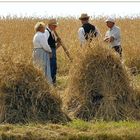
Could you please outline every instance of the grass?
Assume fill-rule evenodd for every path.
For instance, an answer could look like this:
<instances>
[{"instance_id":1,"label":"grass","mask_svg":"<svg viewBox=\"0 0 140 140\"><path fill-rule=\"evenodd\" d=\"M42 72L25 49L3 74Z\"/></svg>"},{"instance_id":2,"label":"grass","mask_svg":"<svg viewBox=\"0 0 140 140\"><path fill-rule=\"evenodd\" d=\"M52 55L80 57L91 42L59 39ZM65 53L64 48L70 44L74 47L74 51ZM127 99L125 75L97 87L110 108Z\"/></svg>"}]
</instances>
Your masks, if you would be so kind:
<instances>
[{"instance_id":1,"label":"grass","mask_svg":"<svg viewBox=\"0 0 140 140\"><path fill-rule=\"evenodd\" d=\"M0 126L0 139L3 140L48 140L46 139L53 140L139 140L140 138L140 132L139 134L140 128L140 122L103 122L105 121L98 122L100 121L85 122L81 120L73 120L72 122L65 125L57 124L59 125L53 124L32 124L22 125L18 124L14 125L7 124L3 125Z\"/></svg>"}]
</instances>

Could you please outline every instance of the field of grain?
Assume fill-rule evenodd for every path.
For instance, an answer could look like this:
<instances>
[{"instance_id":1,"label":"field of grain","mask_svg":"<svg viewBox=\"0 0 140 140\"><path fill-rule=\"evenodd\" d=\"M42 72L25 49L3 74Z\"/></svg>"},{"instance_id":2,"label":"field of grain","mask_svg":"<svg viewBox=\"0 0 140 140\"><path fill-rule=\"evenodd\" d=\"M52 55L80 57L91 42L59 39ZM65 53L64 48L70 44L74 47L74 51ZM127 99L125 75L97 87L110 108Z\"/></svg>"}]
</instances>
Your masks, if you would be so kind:
<instances>
[{"instance_id":1,"label":"field of grain","mask_svg":"<svg viewBox=\"0 0 140 140\"><path fill-rule=\"evenodd\" d=\"M0 38L1 40L0 45L3 47L13 46L15 48L19 47L22 52L23 53L19 55L26 55L28 56L24 58L31 59L32 55L32 47L33 49L32 40L33 36L35 32L34 31L34 26L37 21L43 21L47 24L47 19L43 19L21 18L23 19L16 18L10 19L12 18L8 17L0 20ZM140 60L139 56L140 50L139 44L140 40L139 39L140 31L138 30L140 27L140 19L138 18L132 19L127 18L123 19L117 19L116 24L121 28L122 36L123 57L123 58L125 62L128 67L136 67L139 71L140 67ZM59 20L58 18L59 25L57 29L58 32L64 43L69 50L72 56L74 57L76 51L80 49L80 47L77 33L78 29L81 25L80 21L73 18L60 18ZM67 58L62 49L60 48L58 51L58 53L59 73L62 73L63 75L68 72L69 67L68 64ZM103 38L107 29L105 22L105 18L98 18L100 19L95 19L90 22L97 26L101 34L102 38ZM17 56L18 54L19 53L15 54Z\"/></svg>"},{"instance_id":2,"label":"field of grain","mask_svg":"<svg viewBox=\"0 0 140 140\"><path fill-rule=\"evenodd\" d=\"M139 122L109 122L111 123L97 121L96 124L94 121L87 123L79 120L75 120L65 125L45 124L35 124L23 125L15 124L17 125L2 124L0 127L0 140L26 140L24 139L32 140L58 139L85 140L129 140L127 139L140 140L139 129ZM21 18L15 18L7 17L5 18L0 18L0 61L1 65L0 70L0 78L5 75L4 81L0 81L0 84L6 83L8 79L13 80L9 73L9 69L13 70L14 64L32 64L32 51L33 47L32 40L35 33L34 30L34 25L39 21L44 21L47 25L47 19ZM131 83L137 87L137 89L140 89L140 73L139 75L140 67L140 29L140 17L131 19L126 17L122 19L120 18L116 19L116 23L121 29L122 38L123 58L124 65L125 65L130 73L130 69L134 70L135 75L131 75ZM80 46L77 33L78 29L81 25L80 21L74 18L58 18L59 25L57 31L66 47L67 47L73 59L79 55L81 49ZM51 90L57 93L60 98L63 97L63 94L68 85L69 70L71 67L71 62L69 61L62 48L59 48L57 52L58 64L57 87ZM107 29L105 22L105 18L103 17L101 18L94 19L90 21L90 22L97 26L101 34L100 41L98 42L99 47L106 46L102 40L104 36Z\"/></svg>"}]
</instances>

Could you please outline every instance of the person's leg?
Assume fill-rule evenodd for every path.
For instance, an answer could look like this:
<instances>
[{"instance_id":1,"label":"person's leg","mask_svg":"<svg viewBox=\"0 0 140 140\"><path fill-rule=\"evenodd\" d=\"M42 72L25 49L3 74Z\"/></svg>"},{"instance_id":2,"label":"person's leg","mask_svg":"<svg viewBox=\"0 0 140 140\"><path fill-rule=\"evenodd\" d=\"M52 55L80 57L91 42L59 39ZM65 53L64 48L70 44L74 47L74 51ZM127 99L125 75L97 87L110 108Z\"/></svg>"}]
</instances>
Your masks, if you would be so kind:
<instances>
[{"instance_id":1,"label":"person's leg","mask_svg":"<svg viewBox=\"0 0 140 140\"><path fill-rule=\"evenodd\" d=\"M122 57L122 47L120 45L119 51L121 59Z\"/></svg>"},{"instance_id":2,"label":"person's leg","mask_svg":"<svg viewBox=\"0 0 140 140\"><path fill-rule=\"evenodd\" d=\"M50 65L50 59L49 54L46 54L46 64L45 71L45 75L47 78L49 83L52 84L51 70Z\"/></svg>"},{"instance_id":3,"label":"person's leg","mask_svg":"<svg viewBox=\"0 0 140 140\"><path fill-rule=\"evenodd\" d=\"M119 52L120 57L122 57L122 50L121 46L114 46L113 48L118 54Z\"/></svg>"},{"instance_id":4,"label":"person's leg","mask_svg":"<svg viewBox=\"0 0 140 140\"><path fill-rule=\"evenodd\" d=\"M52 84L51 72L50 67L50 58L48 53L47 55L47 52L42 49L35 49L33 53L33 62L35 66L39 67L42 71L44 76L48 78L47 79L50 85L51 84Z\"/></svg>"},{"instance_id":5,"label":"person's leg","mask_svg":"<svg viewBox=\"0 0 140 140\"><path fill-rule=\"evenodd\" d=\"M50 59L51 73L53 83L56 83L56 79L57 65L56 58L52 58Z\"/></svg>"},{"instance_id":6,"label":"person's leg","mask_svg":"<svg viewBox=\"0 0 140 140\"><path fill-rule=\"evenodd\" d=\"M45 66L44 68L46 59L45 57L46 55L44 50L40 49L35 49L33 56L33 63L36 67L40 68L43 72L44 74L45 72Z\"/></svg>"},{"instance_id":7,"label":"person's leg","mask_svg":"<svg viewBox=\"0 0 140 140\"><path fill-rule=\"evenodd\" d=\"M56 52L56 48L52 48L52 58L50 58L51 74L54 85L56 83L56 79L57 65Z\"/></svg>"}]
</instances>

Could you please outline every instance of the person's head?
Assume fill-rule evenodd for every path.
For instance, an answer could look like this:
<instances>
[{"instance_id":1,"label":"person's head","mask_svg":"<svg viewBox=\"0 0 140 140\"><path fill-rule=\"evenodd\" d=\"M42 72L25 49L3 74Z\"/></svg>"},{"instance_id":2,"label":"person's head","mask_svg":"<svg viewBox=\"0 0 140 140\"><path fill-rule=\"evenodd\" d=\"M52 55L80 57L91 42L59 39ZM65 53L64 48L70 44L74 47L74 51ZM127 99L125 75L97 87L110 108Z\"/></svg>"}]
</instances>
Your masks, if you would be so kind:
<instances>
[{"instance_id":1,"label":"person's head","mask_svg":"<svg viewBox=\"0 0 140 140\"><path fill-rule=\"evenodd\" d=\"M37 22L34 28L35 28L35 31L38 32L38 31L44 33L45 31L45 23L41 22Z\"/></svg>"},{"instance_id":2,"label":"person's head","mask_svg":"<svg viewBox=\"0 0 140 140\"><path fill-rule=\"evenodd\" d=\"M48 21L48 25L49 29L52 29L50 30L55 31L58 25L58 21L57 23L56 19L51 19Z\"/></svg>"},{"instance_id":3,"label":"person's head","mask_svg":"<svg viewBox=\"0 0 140 140\"><path fill-rule=\"evenodd\" d=\"M108 28L112 28L114 26L115 22L116 21L112 18L108 18L106 21L106 24Z\"/></svg>"},{"instance_id":4,"label":"person's head","mask_svg":"<svg viewBox=\"0 0 140 140\"><path fill-rule=\"evenodd\" d=\"M89 21L89 17L86 13L82 13L80 17L79 16L79 20L81 20L81 23L84 24L88 23Z\"/></svg>"}]
</instances>

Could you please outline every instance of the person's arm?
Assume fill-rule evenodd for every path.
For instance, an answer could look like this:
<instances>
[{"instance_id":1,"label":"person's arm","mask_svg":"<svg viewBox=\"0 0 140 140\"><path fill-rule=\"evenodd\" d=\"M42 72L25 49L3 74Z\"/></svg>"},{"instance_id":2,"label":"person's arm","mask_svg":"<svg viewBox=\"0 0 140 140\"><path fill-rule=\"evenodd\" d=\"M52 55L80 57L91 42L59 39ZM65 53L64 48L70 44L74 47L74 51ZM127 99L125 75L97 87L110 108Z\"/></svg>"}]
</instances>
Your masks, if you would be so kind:
<instances>
[{"instance_id":1,"label":"person's arm","mask_svg":"<svg viewBox=\"0 0 140 140\"><path fill-rule=\"evenodd\" d=\"M84 29L82 27L78 30L78 34L81 45L86 41L85 38L84 34L85 35Z\"/></svg>"},{"instance_id":2,"label":"person's arm","mask_svg":"<svg viewBox=\"0 0 140 140\"><path fill-rule=\"evenodd\" d=\"M61 45L61 43L60 42L56 42L56 49L58 49Z\"/></svg>"},{"instance_id":3,"label":"person's arm","mask_svg":"<svg viewBox=\"0 0 140 140\"><path fill-rule=\"evenodd\" d=\"M101 36L99 29L96 27L95 28L95 37L97 37Z\"/></svg>"},{"instance_id":4,"label":"person's arm","mask_svg":"<svg viewBox=\"0 0 140 140\"><path fill-rule=\"evenodd\" d=\"M43 33L40 37L40 44L44 50L50 53L52 52L52 51L49 45L48 44L45 33Z\"/></svg>"},{"instance_id":5,"label":"person's arm","mask_svg":"<svg viewBox=\"0 0 140 140\"><path fill-rule=\"evenodd\" d=\"M108 34L109 34L108 31L107 31L105 35L104 41L107 42L109 42L109 38L110 38Z\"/></svg>"},{"instance_id":6,"label":"person's arm","mask_svg":"<svg viewBox=\"0 0 140 140\"><path fill-rule=\"evenodd\" d=\"M55 39L56 45L56 49L57 49L61 46L62 42L61 44L61 39L58 35L56 31L53 32ZM56 34L57 34L57 35L56 36Z\"/></svg>"}]
</instances>

